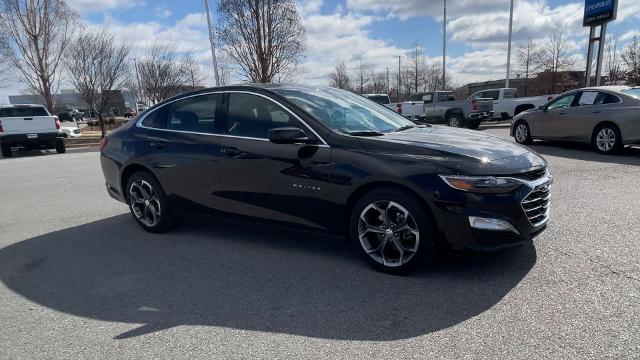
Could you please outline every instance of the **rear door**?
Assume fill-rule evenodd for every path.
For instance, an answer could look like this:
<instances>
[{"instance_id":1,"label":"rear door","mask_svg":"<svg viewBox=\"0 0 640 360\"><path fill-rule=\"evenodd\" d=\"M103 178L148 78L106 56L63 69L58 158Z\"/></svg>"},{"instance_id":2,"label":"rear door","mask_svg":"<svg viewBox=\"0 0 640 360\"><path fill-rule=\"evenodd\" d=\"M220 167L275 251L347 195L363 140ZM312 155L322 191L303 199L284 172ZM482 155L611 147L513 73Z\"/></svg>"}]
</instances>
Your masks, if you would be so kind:
<instances>
[{"instance_id":1,"label":"rear door","mask_svg":"<svg viewBox=\"0 0 640 360\"><path fill-rule=\"evenodd\" d=\"M565 123L566 138L570 140L585 141L590 141L592 133L595 127L603 118L603 113L606 109L608 104L618 103L621 100L615 96L605 92L593 91L583 91L580 94L575 106L567 115Z\"/></svg>"},{"instance_id":2,"label":"rear door","mask_svg":"<svg viewBox=\"0 0 640 360\"><path fill-rule=\"evenodd\" d=\"M4 133L8 135L10 134L53 133L57 131L55 120L43 106L35 106L25 105L23 106L4 107L0 109L0 118L3 125Z\"/></svg>"},{"instance_id":3,"label":"rear door","mask_svg":"<svg viewBox=\"0 0 640 360\"><path fill-rule=\"evenodd\" d=\"M222 176L222 193L225 200L225 210L236 214L292 223L311 228L324 229L328 227L330 190L331 149L291 112L281 105L262 95L244 92L229 92L228 97L228 112L221 142L223 158L220 163ZM268 130L279 127L296 127L304 131L307 137L318 139L318 145L292 144L276 144L268 141Z\"/></svg>"},{"instance_id":4,"label":"rear door","mask_svg":"<svg viewBox=\"0 0 640 360\"><path fill-rule=\"evenodd\" d=\"M140 125L144 130L137 133L142 141L147 160L160 180L164 189L171 201L179 203L181 207L200 212L206 212L212 209L222 210L222 200L218 196L221 186L219 164L221 154L214 122L220 115L220 108L223 93L212 93L193 96L181 99L166 105L145 116Z\"/></svg>"},{"instance_id":5,"label":"rear door","mask_svg":"<svg viewBox=\"0 0 640 360\"><path fill-rule=\"evenodd\" d=\"M533 121L530 122L531 131L533 136L548 139L557 139L564 138L566 131L565 132L566 121L570 114L572 107L577 100L579 92L570 92L555 99L547 105L547 111L539 111L535 113Z\"/></svg>"}]
</instances>

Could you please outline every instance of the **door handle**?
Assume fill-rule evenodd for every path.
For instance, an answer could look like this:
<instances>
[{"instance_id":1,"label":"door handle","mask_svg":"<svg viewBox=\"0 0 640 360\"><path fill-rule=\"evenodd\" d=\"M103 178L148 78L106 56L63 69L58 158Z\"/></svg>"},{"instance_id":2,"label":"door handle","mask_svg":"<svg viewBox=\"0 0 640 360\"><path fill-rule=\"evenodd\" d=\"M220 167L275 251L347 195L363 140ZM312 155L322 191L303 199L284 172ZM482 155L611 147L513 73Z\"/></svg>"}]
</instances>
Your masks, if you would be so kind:
<instances>
[{"instance_id":1,"label":"door handle","mask_svg":"<svg viewBox=\"0 0 640 360\"><path fill-rule=\"evenodd\" d=\"M595 114L599 114L603 112L601 111L594 111L591 113Z\"/></svg>"},{"instance_id":2,"label":"door handle","mask_svg":"<svg viewBox=\"0 0 640 360\"><path fill-rule=\"evenodd\" d=\"M220 151L221 153L227 155L231 157L234 157L239 155L243 153L235 147L224 147L220 149Z\"/></svg>"},{"instance_id":3,"label":"door handle","mask_svg":"<svg viewBox=\"0 0 640 360\"><path fill-rule=\"evenodd\" d=\"M161 149L167 146L167 143L163 141L151 141L150 143L149 141L149 146L150 146L157 149Z\"/></svg>"}]
</instances>

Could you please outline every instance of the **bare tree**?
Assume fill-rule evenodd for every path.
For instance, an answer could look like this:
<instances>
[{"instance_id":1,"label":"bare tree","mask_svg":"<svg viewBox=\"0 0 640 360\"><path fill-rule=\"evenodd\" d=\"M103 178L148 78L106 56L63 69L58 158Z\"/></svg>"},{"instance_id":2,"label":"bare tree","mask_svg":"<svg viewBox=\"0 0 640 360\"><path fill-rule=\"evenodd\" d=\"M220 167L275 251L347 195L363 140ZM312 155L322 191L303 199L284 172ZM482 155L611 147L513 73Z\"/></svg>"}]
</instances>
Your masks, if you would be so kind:
<instances>
[{"instance_id":1,"label":"bare tree","mask_svg":"<svg viewBox=\"0 0 640 360\"><path fill-rule=\"evenodd\" d=\"M233 74L233 70L230 64L230 60L226 55L217 56L219 78L220 82L220 86L229 85L231 81Z\"/></svg>"},{"instance_id":2,"label":"bare tree","mask_svg":"<svg viewBox=\"0 0 640 360\"><path fill-rule=\"evenodd\" d=\"M556 85L558 78L558 73L562 71L567 71L572 69L574 65L574 61L573 57L574 53L567 39L562 31L556 31L549 35L546 41L540 49L539 64L540 66L551 73L551 80L550 89L552 93L556 93Z\"/></svg>"},{"instance_id":3,"label":"bare tree","mask_svg":"<svg viewBox=\"0 0 640 360\"><path fill-rule=\"evenodd\" d=\"M425 75L426 65L424 61L424 52L422 48L417 41L416 41L413 49L408 58L408 63L406 67L406 75L407 73L405 84L410 85L413 93L418 93L421 87L420 84L423 83Z\"/></svg>"},{"instance_id":4,"label":"bare tree","mask_svg":"<svg viewBox=\"0 0 640 360\"><path fill-rule=\"evenodd\" d=\"M59 84L62 59L69 55L67 50L73 36L74 30L78 25L79 15L68 6L65 0L1 0L0 7L0 30L3 34L1 46L3 54L11 65L17 69L20 76L27 86L33 89L43 97L46 107L53 112L55 104L55 97Z\"/></svg>"},{"instance_id":5,"label":"bare tree","mask_svg":"<svg viewBox=\"0 0 640 360\"><path fill-rule=\"evenodd\" d=\"M217 31L217 38L223 45L222 49L238 64L240 72L244 77L253 82L266 83L271 82L279 73L281 79L286 79L289 74L281 74L293 72L300 61L304 51L305 31L300 18L295 0L218 0L219 27Z\"/></svg>"},{"instance_id":6,"label":"bare tree","mask_svg":"<svg viewBox=\"0 0 640 360\"><path fill-rule=\"evenodd\" d=\"M608 38L606 42L606 52L605 50L607 67L608 83L611 85L617 85L624 77L622 66L620 64L619 58L617 50L617 41L612 38Z\"/></svg>"},{"instance_id":7,"label":"bare tree","mask_svg":"<svg viewBox=\"0 0 640 360\"><path fill-rule=\"evenodd\" d=\"M376 94L387 94L387 83L386 72L372 72L368 75L371 80L371 83L369 87L369 92Z\"/></svg>"},{"instance_id":8,"label":"bare tree","mask_svg":"<svg viewBox=\"0 0 640 360\"><path fill-rule=\"evenodd\" d=\"M366 86L369 82L369 73L366 68L366 66L361 62L363 61L359 61L355 71L355 82L358 86L359 94L363 94L364 90Z\"/></svg>"},{"instance_id":9,"label":"bare tree","mask_svg":"<svg viewBox=\"0 0 640 360\"><path fill-rule=\"evenodd\" d=\"M632 85L640 85L640 40L638 37L634 37L632 41L626 45L622 54L622 61L625 66L625 77L628 83Z\"/></svg>"},{"instance_id":10,"label":"bare tree","mask_svg":"<svg viewBox=\"0 0 640 360\"><path fill-rule=\"evenodd\" d=\"M351 81L349 77L346 62L342 61L337 64L335 68L329 75L329 84L330 86L342 89L349 90L351 89Z\"/></svg>"},{"instance_id":11,"label":"bare tree","mask_svg":"<svg viewBox=\"0 0 640 360\"><path fill-rule=\"evenodd\" d=\"M529 38L526 43L522 44L519 49L517 56L517 63L521 77L525 79L524 90L524 96L528 96L528 92L529 80L540 71L540 55L539 50L535 43Z\"/></svg>"},{"instance_id":12,"label":"bare tree","mask_svg":"<svg viewBox=\"0 0 640 360\"><path fill-rule=\"evenodd\" d=\"M203 73L201 67L197 62L192 56L188 56L183 59L186 73L187 71L187 84L194 88L198 86L202 86L208 77Z\"/></svg>"},{"instance_id":13,"label":"bare tree","mask_svg":"<svg viewBox=\"0 0 640 360\"><path fill-rule=\"evenodd\" d=\"M75 56L65 57L64 64L67 70L70 82L74 85L80 96L89 106L91 110L97 114L101 130L102 137L106 136L105 124L103 115L108 105L114 98L114 90L121 88L127 78L129 72L127 58L129 51L129 47L123 44L115 45L113 36L105 27L98 30L84 33L78 37L70 44L69 49Z\"/></svg>"},{"instance_id":14,"label":"bare tree","mask_svg":"<svg viewBox=\"0 0 640 360\"><path fill-rule=\"evenodd\" d=\"M182 56L178 53L176 44L159 44L157 43L148 48L137 64L140 87L140 92L142 96L152 103L157 103L185 91L185 85L189 85L191 75L190 66L193 62L189 55Z\"/></svg>"}]
</instances>

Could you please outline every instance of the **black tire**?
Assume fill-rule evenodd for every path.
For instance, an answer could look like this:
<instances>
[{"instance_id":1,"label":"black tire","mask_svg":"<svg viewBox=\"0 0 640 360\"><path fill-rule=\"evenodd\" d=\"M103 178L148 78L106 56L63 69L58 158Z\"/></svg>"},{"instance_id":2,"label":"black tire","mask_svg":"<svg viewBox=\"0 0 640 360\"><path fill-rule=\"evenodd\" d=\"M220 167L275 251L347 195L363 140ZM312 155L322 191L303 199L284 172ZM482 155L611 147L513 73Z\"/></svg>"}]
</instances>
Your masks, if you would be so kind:
<instances>
[{"instance_id":1,"label":"black tire","mask_svg":"<svg viewBox=\"0 0 640 360\"><path fill-rule=\"evenodd\" d=\"M127 182L126 188L123 190L132 215L136 222L145 230L152 233L162 233L170 231L178 225L179 219L174 209L172 209L160 184L153 175L145 171L138 171L130 176ZM146 183L151 187L151 192L145 187L148 196L137 190L133 190L136 193L141 195L146 204L142 203L136 203L136 199L132 196L132 187L136 184L137 187ZM148 221L145 216L141 217L137 214L145 215L143 207L147 207L150 205L159 211L156 222ZM153 218L153 213L148 215ZM153 199L151 195L156 196Z\"/></svg>"},{"instance_id":2,"label":"black tire","mask_svg":"<svg viewBox=\"0 0 640 360\"><path fill-rule=\"evenodd\" d=\"M446 122L447 126L454 127L461 127L463 123L463 118L461 114L459 113L452 113L448 115L447 114Z\"/></svg>"},{"instance_id":3,"label":"black tire","mask_svg":"<svg viewBox=\"0 0 640 360\"><path fill-rule=\"evenodd\" d=\"M63 139L58 139L55 144L55 148L57 153L61 154L66 152L66 147Z\"/></svg>"},{"instance_id":4,"label":"black tire","mask_svg":"<svg viewBox=\"0 0 640 360\"><path fill-rule=\"evenodd\" d=\"M465 123L467 124L467 128L475 130L476 129L480 126L481 122L481 119L470 119Z\"/></svg>"},{"instance_id":5,"label":"black tire","mask_svg":"<svg viewBox=\"0 0 640 360\"><path fill-rule=\"evenodd\" d=\"M426 264L432 256L436 231L435 225L426 207L413 196L405 192L392 188L380 188L368 192L356 202L351 212L349 228L352 241L357 250L369 265L382 272L399 275L406 274L420 266ZM392 220L388 222L389 226L384 225L380 217L375 216L381 213L374 209L373 204L388 204L394 202L385 213L396 215L396 220L400 221L397 215L409 211L404 224L412 228L399 233L390 230L396 225ZM364 232L362 242L360 236L361 232L367 227L361 219L361 214L370 222L380 221L378 229L386 228L385 233ZM399 248L397 244L404 246L406 250L410 248L414 251L408 251L404 257L400 256ZM377 247L379 249L383 242L387 244L380 254L378 249L370 255L365 246L372 250ZM410 231L415 228L418 232L417 243L415 234ZM392 261L394 256L398 257L398 261ZM403 207L403 211L396 206ZM378 225L368 224L372 227ZM385 257L389 257L386 262Z\"/></svg>"},{"instance_id":6,"label":"black tire","mask_svg":"<svg viewBox=\"0 0 640 360\"><path fill-rule=\"evenodd\" d=\"M8 143L1 143L0 146L1 152L3 157L5 158L9 158L13 156L12 150L10 144Z\"/></svg>"},{"instance_id":7,"label":"black tire","mask_svg":"<svg viewBox=\"0 0 640 360\"><path fill-rule=\"evenodd\" d=\"M620 152L623 148L621 132L617 126L613 124L600 124L594 131L592 137L592 145L596 151L602 154L616 154ZM598 140L601 133L603 137L612 133L613 138L612 143L610 138L606 145Z\"/></svg>"},{"instance_id":8,"label":"black tire","mask_svg":"<svg viewBox=\"0 0 640 360\"><path fill-rule=\"evenodd\" d=\"M527 123L526 122L521 120L517 122L514 126L513 131L513 135L515 139L516 142L523 145L528 145L532 143L531 131ZM524 132L524 136L520 136L517 131L521 131Z\"/></svg>"}]
</instances>

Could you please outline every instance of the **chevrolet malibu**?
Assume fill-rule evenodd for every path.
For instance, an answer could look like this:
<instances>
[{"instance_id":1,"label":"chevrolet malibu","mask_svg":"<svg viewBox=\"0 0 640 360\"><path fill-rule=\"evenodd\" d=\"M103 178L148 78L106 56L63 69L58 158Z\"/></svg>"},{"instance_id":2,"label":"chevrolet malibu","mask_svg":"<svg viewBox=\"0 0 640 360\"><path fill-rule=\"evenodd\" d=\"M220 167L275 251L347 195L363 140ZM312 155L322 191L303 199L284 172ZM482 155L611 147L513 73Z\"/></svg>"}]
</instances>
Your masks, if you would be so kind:
<instances>
[{"instance_id":1,"label":"chevrolet malibu","mask_svg":"<svg viewBox=\"0 0 640 360\"><path fill-rule=\"evenodd\" d=\"M288 85L243 85L208 89L177 96L155 106L104 139L101 144L101 163L108 193L114 198L128 204L134 220L147 232L165 232L173 228L182 214L193 212L292 226L321 232L347 236L369 264L383 272L405 273L428 260L436 248L488 250L520 245L529 241L546 227L549 213L551 177L544 159L526 147L476 131L414 124L395 112L355 94L332 88L312 88Z\"/></svg>"},{"instance_id":2,"label":"chevrolet malibu","mask_svg":"<svg viewBox=\"0 0 640 360\"><path fill-rule=\"evenodd\" d=\"M640 144L640 87L618 86L603 86L569 91L555 98L538 109L522 113L515 117L512 122L511 134L519 144L529 144L535 139L573 141L578 142L591 143L595 150L604 154L612 154L620 151L625 145L634 144Z\"/></svg>"}]
</instances>

